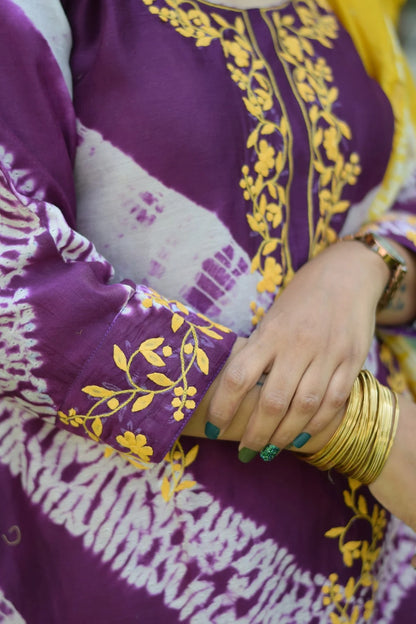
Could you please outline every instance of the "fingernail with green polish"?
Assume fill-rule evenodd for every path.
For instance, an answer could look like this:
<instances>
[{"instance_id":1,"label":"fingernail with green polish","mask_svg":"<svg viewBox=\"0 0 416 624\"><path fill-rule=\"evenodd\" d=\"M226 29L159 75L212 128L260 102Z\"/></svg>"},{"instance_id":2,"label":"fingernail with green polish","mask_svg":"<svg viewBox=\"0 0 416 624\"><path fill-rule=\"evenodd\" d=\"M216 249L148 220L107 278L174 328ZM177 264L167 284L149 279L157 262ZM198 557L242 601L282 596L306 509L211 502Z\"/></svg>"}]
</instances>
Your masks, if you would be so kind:
<instances>
[{"instance_id":1,"label":"fingernail with green polish","mask_svg":"<svg viewBox=\"0 0 416 624\"><path fill-rule=\"evenodd\" d=\"M260 458L266 462L269 462L273 460L279 453L280 452L280 448L272 444L269 444L264 447L260 453Z\"/></svg>"},{"instance_id":2,"label":"fingernail with green polish","mask_svg":"<svg viewBox=\"0 0 416 624\"><path fill-rule=\"evenodd\" d=\"M301 448L310 440L311 436L308 432L303 432L297 436L293 441L292 444L295 448L299 449Z\"/></svg>"},{"instance_id":3,"label":"fingernail with green polish","mask_svg":"<svg viewBox=\"0 0 416 624\"><path fill-rule=\"evenodd\" d=\"M244 463L248 463L257 455L257 451L244 447L242 448L241 448L238 454L238 457L240 461Z\"/></svg>"},{"instance_id":4,"label":"fingernail with green polish","mask_svg":"<svg viewBox=\"0 0 416 624\"><path fill-rule=\"evenodd\" d=\"M205 434L208 438L212 440L216 440L218 438L220 431L220 429L216 426L210 422L208 421L205 426Z\"/></svg>"}]
</instances>

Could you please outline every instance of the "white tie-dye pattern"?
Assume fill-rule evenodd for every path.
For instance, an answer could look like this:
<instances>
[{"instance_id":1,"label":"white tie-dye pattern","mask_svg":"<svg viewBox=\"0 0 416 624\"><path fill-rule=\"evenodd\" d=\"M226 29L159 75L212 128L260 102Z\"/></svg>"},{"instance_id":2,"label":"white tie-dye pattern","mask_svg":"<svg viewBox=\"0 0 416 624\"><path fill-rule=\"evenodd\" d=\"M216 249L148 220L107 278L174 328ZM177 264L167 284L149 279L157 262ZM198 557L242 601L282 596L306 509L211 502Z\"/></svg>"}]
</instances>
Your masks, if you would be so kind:
<instances>
[{"instance_id":1,"label":"white tie-dye pattern","mask_svg":"<svg viewBox=\"0 0 416 624\"><path fill-rule=\"evenodd\" d=\"M37 246L36 237L39 225L38 217L13 191L8 185L4 175L0 171L0 332L0 361L9 365L0 367L0 393L5 391L9 393L17 390L22 385L27 387L21 394L21 399L27 402L27 408L51 414L51 401L45 393L46 387L44 381L35 377L32 372L41 365L40 356L36 351L33 339L30 337L35 321L33 310L26 300L27 292L23 289L15 290L9 287L13 279L21 275L28 260L36 252ZM19 252L10 256L10 240L14 241L13 249ZM3 237L8 241L7 245L2 245Z\"/></svg>"},{"instance_id":2,"label":"white tie-dye pattern","mask_svg":"<svg viewBox=\"0 0 416 624\"><path fill-rule=\"evenodd\" d=\"M313 577L296 565L293 555L270 539L262 537L266 530L230 507L222 508L216 499L200 489L179 493L175 501L167 504L160 495L160 482L165 469L163 465L141 473L119 458L104 459L101 447L75 438L66 432L58 432L46 451L42 453L42 441L52 432L48 423L33 437L24 437L22 419L26 422L32 417L23 415L10 401L10 410L0 425L0 455L2 463L9 466L13 476L19 476L31 501L39 505L52 522L63 525L71 535L82 537L84 545L106 562L130 585L147 590L151 595L162 595L166 606L179 611L179 619L195 622L264 624L267 613L272 612L279 622L292 621L296 613L296 622L311 622L314 613L321 609L321 587L325 580L322 576ZM255 607L240 619L235 612L235 601L252 597L257 591L259 595ZM233 570L225 592L219 595L210 576L226 569ZM183 591L179 591L190 560L199 571ZM65 468L79 466L79 473L69 482L64 478ZM178 529L186 536L184 542L172 543L172 536ZM221 615L215 613L221 606ZM206 580L197 580L204 575Z\"/></svg>"},{"instance_id":3,"label":"white tie-dye pattern","mask_svg":"<svg viewBox=\"0 0 416 624\"><path fill-rule=\"evenodd\" d=\"M35 437L25 434L23 424L34 417L25 414L11 400L0 424L0 461L9 468L14 477L19 477L28 496L55 524L64 525L69 534L82 538L85 547L110 565L112 570L130 586L146 589L151 595L162 596L166 606L177 611L179 620L195 624L209 623L222 624L311 623L318 613L322 621L329 621L329 609L323 612L321 588L326 579L299 568L292 554L273 540L264 536L265 529L230 507L222 508L216 498L199 488L178 493L176 500L166 503L160 495L160 484L165 468L162 464L142 473L118 457L104 458L100 447L86 440L80 440L65 431L56 432L46 451L42 449L42 443L51 433L51 425L45 424ZM411 532L397 524L390 530L384 547L385 557L378 597L383 605L383 624L387 624L413 582L413 572L403 573L403 565L412 550ZM235 611L236 601L252 596L258 591L256 605L244 616L238 617ZM225 591L219 594L209 576L225 570L230 573ZM185 589L182 582L191 560L198 571ZM66 477L66 470L75 466L80 470L70 481ZM185 539L171 540L176 531L182 531ZM396 531L404 533L399 548L395 537Z\"/></svg>"},{"instance_id":4,"label":"white tie-dye pattern","mask_svg":"<svg viewBox=\"0 0 416 624\"><path fill-rule=\"evenodd\" d=\"M415 581L416 573L409 567L404 571L402 567L396 565L400 561L406 561L409 557L409 553L416 554L415 549L415 535L413 531L402 524L399 520L393 518L388 526L382 554L380 560L382 563L378 576L379 585L378 596L382 596L383 606L383 610L377 610L377 617L372 618L368 624L389 624L393 617L396 609L402 598L411 588L415 586ZM400 540L395 539L398 533L401 536Z\"/></svg>"},{"instance_id":5,"label":"white tie-dye pattern","mask_svg":"<svg viewBox=\"0 0 416 624\"><path fill-rule=\"evenodd\" d=\"M78 122L79 146L77 152L75 172L78 207L78 229L96 244L96 248L114 265L116 279L128 278L140 283L145 279L150 281L152 288L169 298L180 299L192 305L193 301L187 299L191 289L199 289L212 303L210 309L205 309L204 313L234 330L247 334L251 331L250 302L254 297L258 304L267 309L273 300L270 293L256 294L256 286L261 276L250 272L251 261L246 252L238 245L229 231L214 214L172 189L168 188L138 165L134 160L102 137L97 131L89 129ZM217 292L216 298L210 297L209 288L200 287L201 275Z\"/></svg>"},{"instance_id":6,"label":"white tie-dye pattern","mask_svg":"<svg viewBox=\"0 0 416 624\"><path fill-rule=\"evenodd\" d=\"M36 350L32 335L36 321L34 312L28 301L28 291L23 288L15 289L9 287L13 279L23 275L26 267L36 255L40 237L45 231L45 227L64 261L69 262L79 260L105 262L96 251L91 243L70 228L57 208L44 202L27 198L14 187L12 181L6 177L13 162L13 156L2 152L6 160L0 162L6 173L0 170L0 361L9 365L0 367L0 393L5 391L9 393L17 390L20 386L26 388L20 392L20 401L26 403L26 408L44 416L56 416L51 399L46 393L46 382L35 373L42 363L40 355ZM39 215L40 211L43 215L42 224Z\"/></svg>"},{"instance_id":7,"label":"white tie-dye pattern","mask_svg":"<svg viewBox=\"0 0 416 624\"><path fill-rule=\"evenodd\" d=\"M6 599L3 593L0 588L0 624L26 624L26 621L22 617L17 611L14 606L10 601Z\"/></svg>"},{"instance_id":8,"label":"white tie-dye pattern","mask_svg":"<svg viewBox=\"0 0 416 624\"><path fill-rule=\"evenodd\" d=\"M0 427L0 461L21 479L28 496L57 524L64 524L68 532L83 539L84 545L106 562L129 585L146 589L150 594L162 596L167 606L178 611L180 619L195 624L209 621L218 624L280 622L309 624L317 613L323 616L320 589L325 580L297 567L293 555L270 539L261 540L265 529L229 507L222 510L218 501L200 488L178 494L174 502L166 504L160 494L160 483L165 469L162 465L142 474L119 458L104 459L100 447L61 431L56 433L52 444L42 453L42 441L54 430L46 422L36 437L29 437L23 424L33 418L23 404L11 401L3 401L4 419ZM8 255L0 254L0 262L10 270L1 285L23 270L24 259L35 253L40 224L35 211L38 205L13 192L4 190L1 204L3 233L14 238L24 251L13 260ZM40 361L35 345L28 337L34 319L32 310L25 301L25 291L20 291L13 301L15 315L23 321L13 324L13 339L20 347L19 364L26 381L36 379L35 373ZM410 585L408 575L403 575L403 562L407 560L412 547L410 539L398 548L388 547L387 578L379 597L385 604L385 613L394 613ZM50 234L66 261L99 258L91 244L68 228L57 209L44 205ZM225 593L218 594L212 581L194 579L184 591L179 592L190 558L201 574L229 569L233 570ZM246 598L258 590L260 594L255 607L245 616L238 618L235 612L237 598ZM188 548L170 542L174 530L182 530L187 537ZM76 464L81 468L69 484L64 477L65 469ZM0 300L5 311L12 312L4 289ZM38 401L41 388L37 386L27 401ZM141 563L143 557L153 552L152 562ZM393 589L387 581L388 577L398 580ZM47 402L38 408L45 412L49 407ZM98 501L97 507L93 510L91 501ZM257 575L254 582L250 575L254 570Z\"/></svg>"},{"instance_id":9,"label":"white tie-dye pattern","mask_svg":"<svg viewBox=\"0 0 416 624\"><path fill-rule=\"evenodd\" d=\"M72 36L70 28L60 1L56 0L10 0L16 5L21 8L28 18L47 41L63 75L68 91L72 94L72 79L69 61L72 44Z\"/></svg>"}]
</instances>

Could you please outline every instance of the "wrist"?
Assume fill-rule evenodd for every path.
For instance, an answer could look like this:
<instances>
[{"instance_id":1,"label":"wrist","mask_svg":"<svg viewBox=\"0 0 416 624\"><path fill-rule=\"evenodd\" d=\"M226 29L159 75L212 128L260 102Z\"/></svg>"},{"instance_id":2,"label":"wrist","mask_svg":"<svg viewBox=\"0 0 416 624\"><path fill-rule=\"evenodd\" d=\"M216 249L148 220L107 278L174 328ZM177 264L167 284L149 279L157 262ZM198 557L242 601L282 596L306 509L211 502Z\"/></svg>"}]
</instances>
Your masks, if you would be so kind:
<instances>
[{"instance_id":1,"label":"wrist","mask_svg":"<svg viewBox=\"0 0 416 624\"><path fill-rule=\"evenodd\" d=\"M342 240L347 241L358 242L364 246L367 250L372 252L385 266L388 272L388 280L378 302L378 312L389 305L394 296L404 279L407 273L407 267L406 260L400 252L399 248L386 238L369 231L363 234L349 235Z\"/></svg>"},{"instance_id":2,"label":"wrist","mask_svg":"<svg viewBox=\"0 0 416 624\"><path fill-rule=\"evenodd\" d=\"M358 265L363 273L368 277L367 282L369 286L370 290L373 294L375 306L377 307L383 295L390 280L391 274L389 268L380 256L374 252L360 241L353 238L339 239L338 245L344 245L353 250L354 256L358 261Z\"/></svg>"}]
</instances>

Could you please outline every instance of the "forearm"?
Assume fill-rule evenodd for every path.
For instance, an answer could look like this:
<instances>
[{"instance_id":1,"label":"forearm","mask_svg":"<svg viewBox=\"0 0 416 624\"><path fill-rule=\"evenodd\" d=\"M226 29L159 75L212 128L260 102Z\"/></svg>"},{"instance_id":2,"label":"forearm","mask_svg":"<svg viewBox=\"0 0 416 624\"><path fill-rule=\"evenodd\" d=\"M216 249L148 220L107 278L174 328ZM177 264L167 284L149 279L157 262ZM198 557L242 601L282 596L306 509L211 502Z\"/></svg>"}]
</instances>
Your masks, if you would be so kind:
<instances>
[{"instance_id":1,"label":"forearm","mask_svg":"<svg viewBox=\"0 0 416 624\"><path fill-rule=\"evenodd\" d=\"M416 435L416 406L412 400L400 396L399 400L400 412L399 423L393 446L384 468L379 478L369 487L374 496L394 514L416 531L416 449L415 445Z\"/></svg>"}]
</instances>

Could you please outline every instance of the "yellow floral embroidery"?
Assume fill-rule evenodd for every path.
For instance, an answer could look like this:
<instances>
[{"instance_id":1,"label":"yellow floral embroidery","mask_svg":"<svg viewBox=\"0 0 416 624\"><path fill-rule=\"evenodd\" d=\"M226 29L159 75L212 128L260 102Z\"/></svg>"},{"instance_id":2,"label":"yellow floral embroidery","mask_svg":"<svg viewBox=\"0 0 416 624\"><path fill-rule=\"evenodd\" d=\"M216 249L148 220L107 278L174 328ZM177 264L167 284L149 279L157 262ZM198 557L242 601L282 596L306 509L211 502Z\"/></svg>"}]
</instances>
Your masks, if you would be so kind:
<instances>
[{"instance_id":1,"label":"yellow floral embroidery","mask_svg":"<svg viewBox=\"0 0 416 624\"><path fill-rule=\"evenodd\" d=\"M330 529L325 535L329 538L336 538L346 567L351 568L355 562L361 562L361 574L356 578L351 575L345 586L341 585L337 574L331 574L322 589L323 597L323 602L325 606L333 605L334 609L330 614L330 624L353 624L371 619L374 609L374 599L378 586L378 582L373 573L373 567L379 555L387 521L385 511L375 504L370 512L365 496L357 493L361 485L357 480L349 479L349 490L344 491L344 498L346 506L352 510L353 514L347 525ZM369 528L369 539L363 540L348 540L348 531L357 522L365 522ZM368 591L370 587L372 597L362 604L357 599L359 591L364 588Z\"/></svg>"},{"instance_id":2,"label":"yellow floral embroidery","mask_svg":"<svg viewBox=\"0 0 416 624\"><path fill-rule=\"evenodd\" d=\"M276 30L275 43L278 54L284 65L287 76L303 113L309 136L311 155L311 167L308 184L308 203L310 239L310 256L315 255L328 245L336 240L336 233L330 225L332 217L336 214L345 212L350 206L350 201L341 199L345 187L355 185L361 172L359 155L353 152L346 161L341 151L341 144L351 140L351 131L347 123L340 119L334 112L334 106L338 98L338 90L333 84L332 71L323 57L317 57L312 41L330 49L338 35L338 26L326 0L294 0L293 7L299 19L299 26L295 25L295 19L293 15L282 16L278 11L273 12L272 19ZM312 188L316 174L318 174L318 193L320 214L316 225L313 224L312 199ZM326 11L321 14L319 7Z\"/></svg>"},{"instance_id":3,"label":"yellow floral embroidery","mask_svg":"<svg viewBox=\"0 0 416 624\"><path fill-rule=\"evenodd\" d=\"M153 449L147 445L147 439L145 435L141 434L136 435L130 431L126 431L123 435L116 436L116 440L120 445L129 449L131 454L137 456L143 462L148 463L150 460L150 458L153 454Z\"/></svg>"},{"instance_id":4,"label":"yellow floral embroidery","mask_svg":"<svg viewBox=\"0 0 416 624\"><path fill-rule=\"evenodd\" d=\"M166 6L159 7L155 0L143 0L151 12L172 26L184 37L193 38L197 47L209 46L214 42L221 44L231 78L242 92L242 98L253 127L247 139L246 163L242 167L241 186L245 200L251 204L247 217L250 228L260 239L257 251L252 258L251 269L261 275L257 288L259 293L276 293L291 280L293 273L288 238L290 223L289 193L293 177L292 148L293 138L288 115L273 74L262 55L253 33L247 13L230 10L233 19L228 20L213 9L202 12L197 2L184 0L165 0ZM308 186L308 211L310 246L309 255L313 256L336 239L336 234L330 223L333 216L349 209L350 202L342 198L345 187L356 183L361 171L359 155L353 152L346 160L340 147L352 138L348 124L334 114L334 105L338 98L338 90L333 84L332 72L325 59L316 55L313 41L330 48L338 35L338 25L326 0L294 0L292 4L300 24L295 25L295 17L278 10L262 10L262 15L271 32L279 59L283 62L287 76L301 108L309 134L311 158ZM319 218L314 224L312 190L318 177ZM255 326L260 317L255 312L251 319ZM251 310L257 309L257 303L252 301Z\"/></svg>"},{"instance_id":5,"label":"yellow floral embroidery","mask_svg":"<svg viewBox=\"0 0 416 624\"><path fill-rule=\"evenodd\" d=\"M164 458L168 465L168 470L169 474L163 477L161 487L161 492L164 499L167 502L172 499L175 494L186 489L193 488L197 483L193 480L189 480L183 479L184 475L185 469L195 461L199 450L198 444L191 448L189 452L185 454L184 449L178 439L168 455Z\"/></svg>"},{"instance_id":6,"label":"yellow floral embroidery","mask_svg":"<svg viewBox=\"0 0 416 624\"><path fill-rule=\"evenodd\" d=\"M399 394L404 394L408 389L405 376L397 362L394 353L386 343L382 343L380 347L380 360L386 367L389 372L387 376L387 383L392 390Z\"/></svg>"},{"instance_id":7,"label":"yellow floral embroidery","mask_svg":"<svg viewBox=\"0 0 416 624\"><path fill-rule=\"evenodd\" d=\"M289 248L286 242L289 217L287 201L289 182L285 174L291 152L291 132L286 115L282 113L279 120L276 109L284 111L284 104L274 86L273 74L259 50L250 31L249 21L244 12L229 21L214 10L209 14L201 11L196 2L184 0L166 0L167 7L159 8L153 0L143 0L150 12L156 15L163 21L168 22L183 36L195 39L196 47L209 46L215 41L221 45L231 78L243 93L243 101L248 112L252 129L247 140L246 164L242 165L242 177L240 183L244 197L250 204L250 211L247 215L249 226L260 238L258 249L252 260L251 270L259 272L262 278L258 285L258 292L276 292L284 280L289 280L293 274ZM271 262L271 256L279 246L282 250L280 263L275 259ZM282 147L277 151L268 138L274 136L273 142ZM259 316L255 313L252 318L254 325L258 322Z\"/></svg>"},{"instance_id":8,"label":"yellow floral embroidery","mask_svg":"<svg viewBox=\"0 0 416 624\"><path fill-rule=\"evenodd\" d=\"M188 373L195 366L206 376L209 372L209 358L200 343L200 333L216 340L222 340L223 336L218 332L229 333L230 329L212 321L202 314L197 315L201 322L197 324L186 318L190 312L181 302L165 300L151 289L141 303L146 308L162 306L172 311L171 327L172 335L184 328L179 351L180 365L179 375L173 380L160 370L166 366L166 360L173 355L174 351L163 336L148 338L129 356L117 345L113 345L113 361L115 366L125 373L126 387L121 389L111 388L99 385L89 385L82 388L83 392L95 400L86 414L79 414L72 407L67 414L59 410L58 415L64 425L76 428L82 427L87 436L96 442L103 441L102 434L106 420L127 407L133 413L144 411L150 406L157 395L164 394L171 394L172 415L176 422L184 419L184 409L194 409L196 405L195 398L198 392L197 388L188 382ZM109 456L115 451L139 469L147 469L153 455L153 448L149 445L145 435L128 431L116 436L114 447L107 447L104 455ZM139 364L142 357L154 370L146 375L150 383L150 388L140 386L135 382L134 367ZM168 501L174 493L186 488L181 481L183 473L178 474L175 467L169 486L163 484L162 495ZM189 466L197 450L186 456L182 462L183 467ZM169 459L171 466L178 466L177 457L173 456ZM177 442L172 453L178 453L182 447Z\"/></svg>"}]
</instances>

